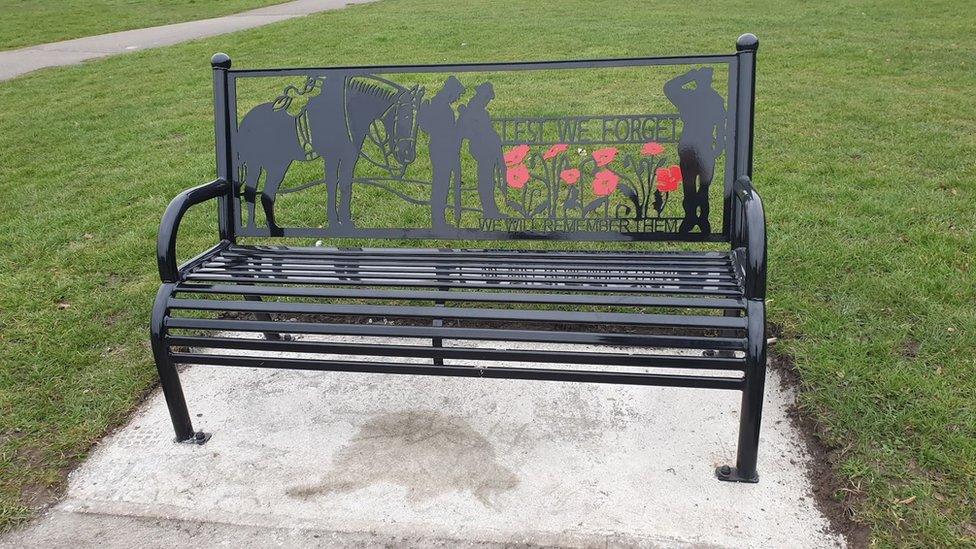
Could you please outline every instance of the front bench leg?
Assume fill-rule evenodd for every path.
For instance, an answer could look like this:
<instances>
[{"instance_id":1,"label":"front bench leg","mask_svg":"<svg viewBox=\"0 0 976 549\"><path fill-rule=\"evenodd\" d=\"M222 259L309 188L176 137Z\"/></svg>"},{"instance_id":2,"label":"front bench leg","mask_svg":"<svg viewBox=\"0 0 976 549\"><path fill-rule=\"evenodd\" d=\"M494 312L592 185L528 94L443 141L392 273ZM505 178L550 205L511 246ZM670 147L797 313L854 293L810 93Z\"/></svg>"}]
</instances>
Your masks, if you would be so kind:
<instances>
[{"instance_id":1,"label":"front bench leg","mask_svg":"<svg viewBox=\"0 0 976 549\"><path fill-rule=\"evenodd\" d=\"M210 435L202 432L194 432L176 366L169 355L165 339L165 319L168 314L168 301L175 287L175 283L166 283L161 285L156 298L152 312L150 329L152 351L163 391L176 436L176 442L202 444L209 440Z\"/></svg>"},{"instance_id":2,"label":"front bench leg","mask_svg":"<svg viewBox=\"0 0 976 549\"><path fill-rule=\"evenodd\" d=\"M755 191L748 177L742 176L736 180L733 195L736 215L732 225L732 241L734 262L743 284L743 292L746 299L747 333L745 367L736 464L734 468L727 465L717 468L716 473L720 480L743 482L758 482L757 459L766 367L767 342L766 337L765 309L767 261L766 257L767 245L765 216L760 197Z\"/></svg>"},{"instance_id":3,"label":"front bench leg","mask_svg":"<svg viewBox=\"0 0 976 549\"><path fill-rule=\"evenodd\" d=\"M210 436L202 432L194 433L176 367L169 354L166 342L165 321L169 311L168 302L181 278L180 269L177 264L176 246L178 229L185 214L191 207L215 199L225 200L233 198L231 185L223 178L183 191L172 200L164 212L157 237L157 263L162 284L157 294L151 318L150 337L155 363L174 428L177 441L204 444ZM229 242L223 230L222 222L221 243L215 250Z\"/></svg>"},{"instance_id":4,"label":"front bench leg","mask_svg":"<svg viewBox=\"0 0 976 549\"><path fill-rule=\"evenodd\" d=\"M719 480L752 483L758 482L757 461L766 369L765 308L764 300L750 299L747 303L747 313L748 317L747 336L746 364L740 414L737 455L735 468L726 465L716 468L716 474Z\"/></svg>"}]
</instances>

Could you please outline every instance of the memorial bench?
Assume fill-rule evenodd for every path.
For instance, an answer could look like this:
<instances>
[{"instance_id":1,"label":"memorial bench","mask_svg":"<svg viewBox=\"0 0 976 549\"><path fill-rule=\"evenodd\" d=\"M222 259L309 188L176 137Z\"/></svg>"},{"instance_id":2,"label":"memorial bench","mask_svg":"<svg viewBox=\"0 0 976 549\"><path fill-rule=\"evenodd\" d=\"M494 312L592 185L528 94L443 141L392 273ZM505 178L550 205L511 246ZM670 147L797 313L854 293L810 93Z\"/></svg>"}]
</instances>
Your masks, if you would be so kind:
<instances>
[{"instance_id":1,"label":"memorial bench","mask_svg":"<svg viewBox=\"0 0 976 549\"><path fill-rule=\"evenodd\" d=\"M152 314L150 340L177 441L204 443L209 436L193 429L175 365L189 364L642 385L735 390L742 392L737 461L715 471L721 480L757 482L756 464L766 360L765 310L766 242L763 208L751 182L756 37L748 33L738 39L735 54L553 62L254 70L235 70L224 53L212 57L215 95L217 180L180 193L165 211L158 238L158 266L162 282ZM175 242L181 220L192 205L216 201L220 242L178 267ZM651 114L600 112L564 115L576 97L614 85L615 97L662 108ZM428 246L427 242L525 240L519 246ZM270 237L321 239L313 246L281 246L256 243ZM533 77L549 87L543 99L522 81ZM372 247L342 247L338 238L374 243ZM719 193L708 193L713 178L723 181ZM642 72L665 71L658 84ZM401 245L408 239L424 241L423 247ZM308 180L309 168L325 178Z\"/></svg>"}]
</instances>

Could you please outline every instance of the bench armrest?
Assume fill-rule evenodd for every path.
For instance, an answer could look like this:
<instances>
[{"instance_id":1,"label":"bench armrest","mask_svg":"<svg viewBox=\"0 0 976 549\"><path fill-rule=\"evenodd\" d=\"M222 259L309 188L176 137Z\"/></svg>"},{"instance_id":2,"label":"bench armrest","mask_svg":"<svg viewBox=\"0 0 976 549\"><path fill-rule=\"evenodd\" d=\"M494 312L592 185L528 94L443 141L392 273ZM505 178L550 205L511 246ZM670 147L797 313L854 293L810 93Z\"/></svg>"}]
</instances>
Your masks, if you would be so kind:
<instances>
[{"instance_id":1,"label":"bench armrest","mask_svg":"<svg viewBox=\"0 0 976 549\"><path fill-rule=\"evenodd\" d=\"M217 179L211 182L183 191L172 200L165 211L160 226L157 239L157 259L160 278L165 284L179 281L179 270L176 258L176 241L178 229L184 214L193 206L210 200L226 194L230 187L228 181L221 179Z\"/></svg>"},{"instance_id":2,"label":"bench armrest","mask_svg":"<svg viewBox=\"0 0 976 549\"><path fill-rule=\"evenodd\" d=\"M738 270L744 282L744 291L746 299L765 299L767 262L766 255L767 245L765 215L761 200L748 177L742 176L735 181L733 193L733 204L734 218L732 236L732 246Z\"/></svg>"}]
</instances>

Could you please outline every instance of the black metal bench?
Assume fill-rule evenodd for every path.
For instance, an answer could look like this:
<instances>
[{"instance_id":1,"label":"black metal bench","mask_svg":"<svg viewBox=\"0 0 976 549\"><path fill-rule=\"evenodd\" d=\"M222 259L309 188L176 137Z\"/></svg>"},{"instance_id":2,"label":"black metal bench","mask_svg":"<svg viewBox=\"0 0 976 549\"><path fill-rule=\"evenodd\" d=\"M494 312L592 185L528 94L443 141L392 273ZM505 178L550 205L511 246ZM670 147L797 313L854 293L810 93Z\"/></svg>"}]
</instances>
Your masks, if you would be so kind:
<instances>
[{"instance_id":1,"label":"black metal bench","mask_svg":"<svg viewBox=\"0 0 976 549\"><path fill-rule=\"evenodd\" d=\"M739 38L735 54L552 62L253 70L232 70L226 54L213 56L218 180L178 194L165 212L158 237L158 264L162 282L152 314L152 348L178 441L203 442L209 437L193 430L175 365L192 364L710 388L743 391L736 466L717 469L720 480L755 482L766 355L765 318L766 235L762 204L751 184L756 37L748 33ZM182 217L191 206L216 199L220 244L177 267L176 236ZM406 241L534 241L506 247L407 247ZM299 247L261 245L243 240L269 237L315 238L329 242ZM339 247L333 240L354 244L395 241L386 247ZM531 343L559 344L558 350L537 350ZM708 192L714 179L722 180L721 191Z\"/></svg>"}]
</instances>

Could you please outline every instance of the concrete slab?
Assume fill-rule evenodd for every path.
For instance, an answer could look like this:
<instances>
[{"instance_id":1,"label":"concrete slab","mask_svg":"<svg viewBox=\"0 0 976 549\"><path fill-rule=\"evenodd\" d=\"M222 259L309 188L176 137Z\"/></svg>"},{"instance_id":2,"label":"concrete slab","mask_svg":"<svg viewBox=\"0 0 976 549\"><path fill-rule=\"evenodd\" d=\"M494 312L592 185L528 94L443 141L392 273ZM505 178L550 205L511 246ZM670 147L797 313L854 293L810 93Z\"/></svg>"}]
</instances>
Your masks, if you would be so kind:
<instances>
[{"instance_id":1,"label":"concrete slab","mask_svg":"<svg viewBox=\"0 0 976 549\"><path fill-rule=\"evenodd\" d=\"M734 458L739 393L733 392L476 379L280 371L197 366L183 372L184 386L197 427L215 434L205 446L174 444L163 397L154 395L126 427L106 439L71 477L66 498L37 523L0 541L3 547L219 545L344 546L348 545L479 546L522 544L569 546L757 547L829 547L845 545L815 506L805 471L804 446L786 416L794 395L771 377L766 398L759 485L717 482L712 468Z\"/></svg>"},{"instance_id":2,"label":"concrete slab","mask_svg":"<svg viewBox=\"0 0 976 549\"><path fill-rule=\"evenodd\" d=\"M220 17L99 35L0 52L0 82L42 68L75 64L91 59L173 44L251 28L327 10L339 9L347 5L370 2L375 0L295 0L295 1Z\"/></svg>"}]
</instances>

